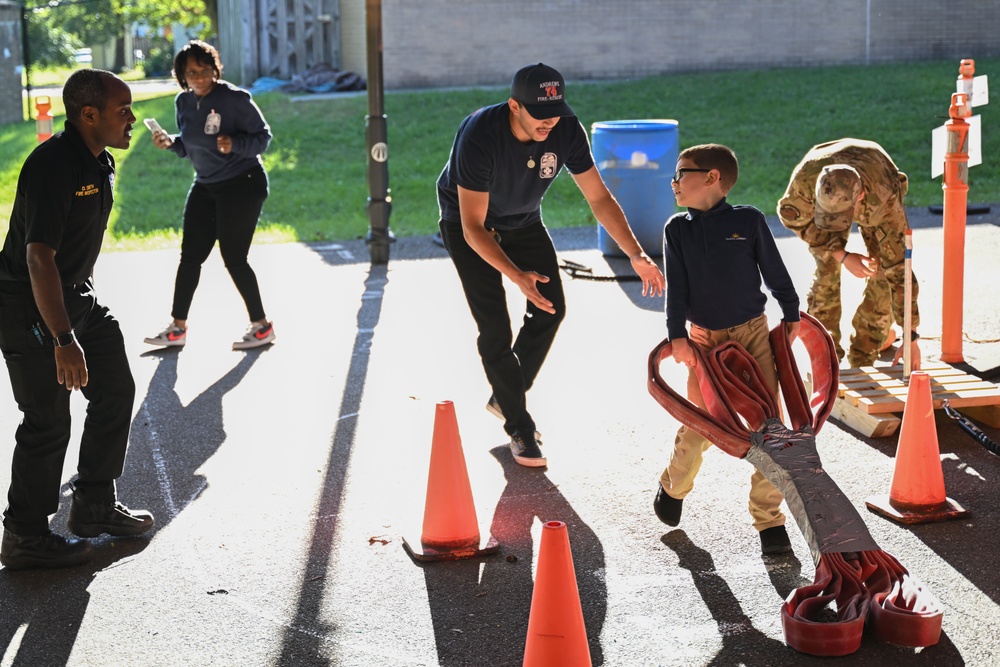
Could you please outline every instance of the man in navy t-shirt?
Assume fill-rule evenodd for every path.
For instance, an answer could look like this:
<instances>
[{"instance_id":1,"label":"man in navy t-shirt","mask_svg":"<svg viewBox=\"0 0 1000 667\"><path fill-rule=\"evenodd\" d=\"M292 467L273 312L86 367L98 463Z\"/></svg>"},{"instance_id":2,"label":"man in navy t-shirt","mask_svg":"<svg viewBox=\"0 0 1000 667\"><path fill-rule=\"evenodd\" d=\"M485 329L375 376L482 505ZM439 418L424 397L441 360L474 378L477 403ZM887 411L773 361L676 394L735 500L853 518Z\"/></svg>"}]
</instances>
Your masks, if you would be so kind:
<instances>
[{"instance_id":1,"label":"man in navy t-shirt","mask_svg":"<svg viewBox=\"0 0 1000 667\"><path fill-rule=\"evenodd\" d=\"M654 262L643 252L620 207L604 183L594 163L585 130L564 99L564 79L556 70L540 63L522 68L513 77L509 101L480 109L461 122L448 162L437 181L442 239L456 267L479 333L478 348L493 394L486 408L503 419L515 462L530 467L545 466L534 421L526 407L525 395L538 373L566 310L555 250L542 220L540 207L543 196L563 166L569 170L596 217L630 259L633 268L643 281L643 295L662 296L665 280ZM506 275L527 298L525 317L517 338L513 338L502 278Z\"/></svg>"}]
</instances>

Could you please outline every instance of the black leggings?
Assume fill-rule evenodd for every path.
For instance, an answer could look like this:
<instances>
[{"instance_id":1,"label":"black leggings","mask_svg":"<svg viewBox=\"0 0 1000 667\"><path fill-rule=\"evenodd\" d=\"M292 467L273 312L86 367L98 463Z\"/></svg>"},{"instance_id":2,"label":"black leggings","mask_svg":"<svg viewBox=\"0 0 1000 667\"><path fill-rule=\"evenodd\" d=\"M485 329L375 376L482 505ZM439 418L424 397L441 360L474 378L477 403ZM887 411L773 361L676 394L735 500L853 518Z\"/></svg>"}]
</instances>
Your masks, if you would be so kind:
<instances>
[{"instance_id":1,"label":"black leggings","mask_svg":"<svg viewBox=\"0 0 1000 667\"><path fill-rule=\"evenodd\" d=\"M268 179L263 167L258 166L237 177L221 183L207 184L195 182L188 193L184 214L180 264L177 271L171 316L178 320L186 320L194 294L200 280L201 268L217 241L225 265L246 306L250 321L266 320L255 273L248 263L247 258L262 206L268 195Z\"/></svg>"}]
</instances>

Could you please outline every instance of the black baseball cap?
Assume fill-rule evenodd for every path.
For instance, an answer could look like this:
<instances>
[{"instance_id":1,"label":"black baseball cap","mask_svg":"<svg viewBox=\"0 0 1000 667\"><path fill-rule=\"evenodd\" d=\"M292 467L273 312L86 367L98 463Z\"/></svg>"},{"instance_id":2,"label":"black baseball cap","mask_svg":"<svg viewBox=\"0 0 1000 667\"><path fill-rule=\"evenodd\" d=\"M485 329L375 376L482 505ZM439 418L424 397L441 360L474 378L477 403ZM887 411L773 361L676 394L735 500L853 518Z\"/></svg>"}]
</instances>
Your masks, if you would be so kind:
<instances>
[{"instance_id":1,"label":"black baseball cap","mask_svg":"<svg viewBox=\"0 0 1000 667\"><path fill-rule=\"evenodd\" d=\"M556 117L575 116L574 112L564 100L564 79L558 71L541 63L522 67L513 77L510 96L524 107L533 118L540 120Z\"/></svg>"}]
</instances>

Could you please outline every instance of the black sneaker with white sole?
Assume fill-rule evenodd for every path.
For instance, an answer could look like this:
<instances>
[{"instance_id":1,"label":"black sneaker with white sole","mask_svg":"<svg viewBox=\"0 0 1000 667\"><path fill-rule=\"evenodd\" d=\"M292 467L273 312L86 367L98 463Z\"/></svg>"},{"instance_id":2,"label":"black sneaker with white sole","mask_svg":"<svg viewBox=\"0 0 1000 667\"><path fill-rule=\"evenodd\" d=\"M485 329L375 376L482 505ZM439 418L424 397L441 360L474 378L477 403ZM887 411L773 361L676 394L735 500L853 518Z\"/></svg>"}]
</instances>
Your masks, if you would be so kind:
<instances>
[{"instance_id":1,"label":"black sneaker with white sole","mask_svg":"<svg viewBox=\"0 0 1000 667\"><path fill-rule=\"evenodd\" d=\"M506 420L499 405L494 396L491 396L485 407L488 412L501 420ZM534 433L535 439L539 446L543 446L542 437L540 433L537 429Z\"/></svg>"},{"instance_id":2,"label":"black sneaker with white sole","mask_svg":"<svg viewBox=\"0 0 1000 667\"><path fill-rule=\"evenodd\" d=\"M505 418L499 405L494 396L491 396L486 405L486 410L499 419L504 420Z\"/></svg>"},{"instance_id":3,"label":"black sneaker with white sole","mask_svg":"<svg viewBox=\"0 0 1000 667\"><path fill-rule=\"evenodd\" d=\"M542 454L536 441L533 434L523 435L520 433L515 433L511 436L510 447L513 458L519 464L526 467L543 467L547 465L547 460Z\"/></svg>"}]
</instances>

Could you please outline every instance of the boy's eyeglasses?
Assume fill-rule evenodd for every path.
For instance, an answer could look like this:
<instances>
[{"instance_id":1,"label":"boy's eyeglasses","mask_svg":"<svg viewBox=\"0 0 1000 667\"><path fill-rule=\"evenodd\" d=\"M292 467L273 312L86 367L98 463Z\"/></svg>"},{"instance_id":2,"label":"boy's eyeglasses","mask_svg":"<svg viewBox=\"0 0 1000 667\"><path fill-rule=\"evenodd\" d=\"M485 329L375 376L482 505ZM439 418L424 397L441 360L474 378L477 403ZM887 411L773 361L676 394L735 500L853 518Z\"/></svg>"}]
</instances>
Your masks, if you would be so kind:
<instances>
[{"instance_id":1,"label":"boy's eyeglasses","mask_svg":"<svg viewBox=\"0 0 1000 667\"><path fill-rule=\"evenodd\" d=\"M711 171L710 169L696 168L678 168L674 173L671 179L673 183L674 182L679 182L682 178L685 173L692 172L707 172Z\"/></svg>"},{"instance_id":2,"label":"boy's eyeglasses","mask_svg":"<svg viewBox=\"0 0 1000 667\"><path fill-rule=\"evenodd\" d=\"M214 70L210 68L199 70L190 70L185 72L185 79L190 80L196 80L205 78L209 78L214 76Z\"/></svg>"}]
</instances>

